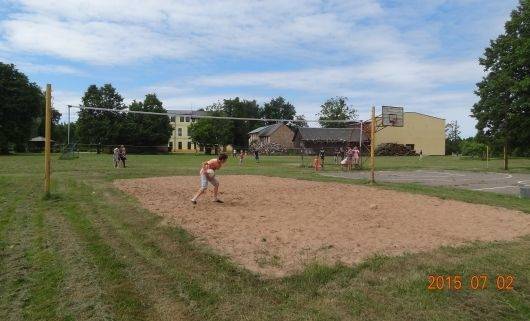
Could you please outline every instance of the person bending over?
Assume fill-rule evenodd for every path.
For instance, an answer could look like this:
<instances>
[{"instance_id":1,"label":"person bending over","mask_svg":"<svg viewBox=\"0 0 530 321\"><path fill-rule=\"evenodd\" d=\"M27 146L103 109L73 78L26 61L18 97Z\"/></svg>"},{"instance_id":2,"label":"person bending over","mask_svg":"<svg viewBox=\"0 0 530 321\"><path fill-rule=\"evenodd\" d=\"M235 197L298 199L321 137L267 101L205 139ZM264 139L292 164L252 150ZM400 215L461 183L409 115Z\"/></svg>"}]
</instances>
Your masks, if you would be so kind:
<instances>
[{"instance_id":1,"label":"person bending over","mask_svg":"<svg viewBox=\"0 0 530 321\"><path fill-rule=\"evenodd\" d=\"M225 153L219 155L217 159L212 159L208 161L203 163L200 172L200 189L196 194L191 200L192 204L197 204L197 199L207 190L208 182L214 186L214 202L223 203L222 201L218 199L218 193L219 183L215 176L215 171L221 168L223 164L227 161L228 157Z\"/></svg>"}]
</instances>

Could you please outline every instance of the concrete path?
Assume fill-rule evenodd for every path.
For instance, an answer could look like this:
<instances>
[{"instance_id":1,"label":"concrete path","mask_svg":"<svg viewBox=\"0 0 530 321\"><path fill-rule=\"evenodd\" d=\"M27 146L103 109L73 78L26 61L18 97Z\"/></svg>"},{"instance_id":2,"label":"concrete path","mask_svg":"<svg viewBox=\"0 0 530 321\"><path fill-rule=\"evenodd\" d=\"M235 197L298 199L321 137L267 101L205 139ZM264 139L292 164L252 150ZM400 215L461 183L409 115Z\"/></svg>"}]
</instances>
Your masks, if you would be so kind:
<instances>
[{"instance_id":1,"label":"concrete path","mask_svg":"<svg viewBox=\"0 0 530 321\"><path fill-rule=\"evenodd\" d=\"M478 191L494 192L504 194L519 195L521 186L530 186L530 174L514 174L483 172L449 171L418 170L414 171L376 171L376 181L391 182L400 182L419 183L431 186L445 186L463 188ZM369 171L353 171L351 172L334 172L322 173L322 175L336 177L356 179L369 179Z\"/></svg>"}]
</instances>

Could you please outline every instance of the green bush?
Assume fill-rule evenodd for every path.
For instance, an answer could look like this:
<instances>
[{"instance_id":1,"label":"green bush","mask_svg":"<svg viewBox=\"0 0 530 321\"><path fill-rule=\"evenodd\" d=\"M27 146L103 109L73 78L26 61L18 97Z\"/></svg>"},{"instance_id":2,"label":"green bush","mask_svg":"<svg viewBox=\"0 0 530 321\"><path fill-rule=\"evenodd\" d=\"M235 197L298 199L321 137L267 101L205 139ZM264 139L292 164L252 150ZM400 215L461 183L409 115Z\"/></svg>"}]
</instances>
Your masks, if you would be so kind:
<instances>
[{"instance_id":1,"label":"green bush","mask_svg":"<svg viewBox=\"0 0 530 321\"><path fill-rule=\"evenodd\" d=\"M460 149L463 156L470 156L473 158L477 157L478 158L485 158L487 148L485 144L480 143L473 141L465 140L467 141L462 141L460 145Z\"/></svg>"}]
</instances>

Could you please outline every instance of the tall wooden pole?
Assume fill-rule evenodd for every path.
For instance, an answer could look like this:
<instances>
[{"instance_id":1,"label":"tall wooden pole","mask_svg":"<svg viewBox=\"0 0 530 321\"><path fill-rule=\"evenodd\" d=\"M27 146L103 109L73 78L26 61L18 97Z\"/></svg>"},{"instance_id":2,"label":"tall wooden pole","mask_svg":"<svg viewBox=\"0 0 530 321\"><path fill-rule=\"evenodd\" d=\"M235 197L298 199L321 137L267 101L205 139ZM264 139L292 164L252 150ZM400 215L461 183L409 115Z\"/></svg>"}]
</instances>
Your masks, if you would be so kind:
<instances>
[{"instance_id":1,"label":"tall wooden pole","mask_svg":"<svg viewBox=\"0 0 530 321\"><path fill-rule=\"evenodd\" d=\"M50 195L50 179L51 173L50 169L51 157L51 101L51 84L47 84L46 89L46 97L45 95L46 100L45 121L45 181L44 190L46 195Z\"/></svg>"},{"instance_id":2,"label":"tall wooden pole","mask_svg":"<svg viewBox=\"0 0 530 321\"><path fill-rule=\"evenodd\" d=\"M508 170L508 155L507 146L507 142L505 141L503 150L504 152L503 159L504 157L504 170Z\"/></svg>"},{"instance_id":3,"label":"tall wooden pole","mask_svg":"<svg viewBox=\"0 0 530 321\"><path fill-rule=\"evenodd\" d=\"M375 115L375 106L372 106L371 123L371 133L370 150L371 162L370 160L371 166L371 177L370 181L372 184L375 183L375 125L376 127L375 120L376 122Z\"/></svg>"},{"instance_id":4,"label":"tall wooden pole","mask_svg":"<svg viewBox=\"0 0 530 321\"><path fill-rule=\"evenodd\" d=\"M489 168L489 145L486 145L486 160L487 168Z\"/></svg>"}]
</instances>

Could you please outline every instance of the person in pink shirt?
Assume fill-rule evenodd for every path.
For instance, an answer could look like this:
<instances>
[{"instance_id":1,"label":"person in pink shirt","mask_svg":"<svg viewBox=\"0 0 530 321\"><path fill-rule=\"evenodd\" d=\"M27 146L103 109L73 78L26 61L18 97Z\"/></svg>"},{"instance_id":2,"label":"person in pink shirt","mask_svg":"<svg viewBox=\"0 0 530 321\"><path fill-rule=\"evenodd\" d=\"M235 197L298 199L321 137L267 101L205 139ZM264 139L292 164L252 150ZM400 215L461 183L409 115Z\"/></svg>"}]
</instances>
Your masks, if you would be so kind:
<instances>
[{"instance_id":1,"label":"person in pink shirt","mask_svg":"<svg viewBox=\"0 0 530 321\"><path fill-rule=\"evenodd\" d=\"M215 171L221 168L223 164L227 161L228 157L225 153L220 154L218 158L209 160L209 161L203 163L200 172L200 189L196 194L191 200L192 204L197 204L197 199L207 190L208 182L210 182L214 187L214 197L213 201L219 203L223 203L218 197L219 182L215 177Z\"/></svg>"}]
</instances>

